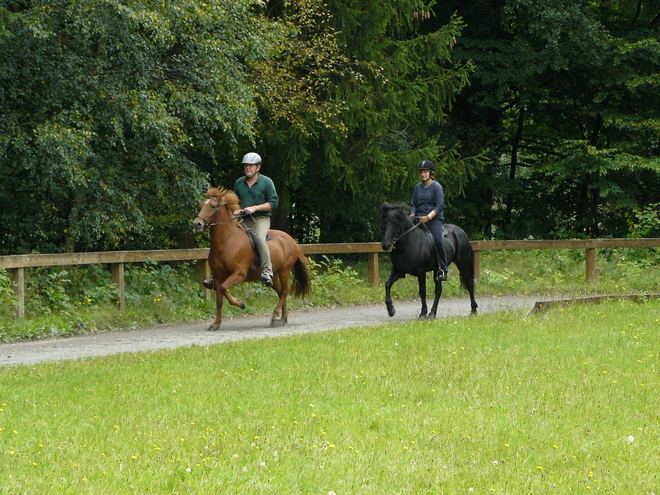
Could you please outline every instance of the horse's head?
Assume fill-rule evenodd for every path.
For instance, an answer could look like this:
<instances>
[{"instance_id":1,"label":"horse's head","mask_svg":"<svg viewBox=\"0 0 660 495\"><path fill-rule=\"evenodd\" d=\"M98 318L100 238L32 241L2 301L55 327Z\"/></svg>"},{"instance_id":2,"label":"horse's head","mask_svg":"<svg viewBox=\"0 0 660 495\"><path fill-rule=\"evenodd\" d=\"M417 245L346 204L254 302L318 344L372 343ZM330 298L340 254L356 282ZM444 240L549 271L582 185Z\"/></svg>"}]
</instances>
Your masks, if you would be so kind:
<instances>
[{"instance_id":1,"label":"horse's head","mask_svg":"<svg viewBox=\"0 0 660 495\"><path fill-rule=\"evenodd\" d=\"M231 219L234 210L240 209L238 196L233 191L222 188L212 188L207 191L207 197L201 204L199 212L193 221L193 227L194 231L199 232L212 225L218 222Z\"/></svg>"},{"instance_id":2,"label":"horse's head","mask_svg":"<svg viewBox=\"0 0 660 495\"><path fill-rule=\"evenodd\" d=\"M392 203L384 202L381 207L381 215L384 231L381 246L383 250L388 251L392 248L397 236L401 234L406 229L412 226L412 221L406 211L406 205L402 203Z\"/></svg>"}]
</instances>

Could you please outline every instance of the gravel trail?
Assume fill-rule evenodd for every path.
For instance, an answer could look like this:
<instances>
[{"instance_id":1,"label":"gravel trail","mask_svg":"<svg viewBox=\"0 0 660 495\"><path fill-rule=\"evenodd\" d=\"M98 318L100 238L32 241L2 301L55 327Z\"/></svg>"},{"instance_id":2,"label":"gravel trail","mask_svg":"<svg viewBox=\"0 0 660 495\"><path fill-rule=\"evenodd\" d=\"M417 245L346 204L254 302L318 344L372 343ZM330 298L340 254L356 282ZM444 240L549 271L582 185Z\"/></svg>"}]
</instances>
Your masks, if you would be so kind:
<instances>
[{"instance_id":1,"label":"gravel trail","mask_svg":"<svg viewBox=\"0 0 660 495\"><path fill-rule=\"evenodd\" d=\"M142 329L99 333L73 337L13 343L0 344L0 365L31 365L43 362L69 360L127 352L140 352L191 346L203 346L254 338L274 337L305 333L335 330L344 328L415 320L420 310L421 302L395 302L397 313L391 319L387 314L384 303L364 306L298 311L290 312L288 325L278 328L270 328L270 315L263 315L225 319L219 331L213 332L207 331L212 315L207 323L164 325ZM477 299L480 313L533 308L535 302L545 300L536 296L483 296ZM441 299L438 310L439 325L443 318L470 316L470 305L468 297Z\"/></svg>"}]
</instances>

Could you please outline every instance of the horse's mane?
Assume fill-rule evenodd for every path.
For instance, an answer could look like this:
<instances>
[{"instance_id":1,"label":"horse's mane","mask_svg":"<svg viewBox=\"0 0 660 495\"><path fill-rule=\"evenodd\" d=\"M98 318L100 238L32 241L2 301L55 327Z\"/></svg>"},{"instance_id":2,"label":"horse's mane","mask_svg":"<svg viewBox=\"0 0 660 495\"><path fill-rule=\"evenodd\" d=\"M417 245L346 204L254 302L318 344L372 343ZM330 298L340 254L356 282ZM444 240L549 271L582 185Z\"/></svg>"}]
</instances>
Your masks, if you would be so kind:
<instances>
[{"instance_id":1,"label":"horse's mane","mask_svg":"<svg viewBox=\"0 0 660 495\"><path fill-rule=\"evenodd\" d=\"M220 204L225 206L231 211L240 209L240 201L236 193L231 190L225 188L221 186L214 188L210 188L207 192L207 196L216 199Z\"/></svg>"},{"instance_id":2,"label":"horse's mane","mask_svg":"<svg viewBox=\"0 0 660 495\"><path fill-rule=\"evenodd\" d=\"M382 217L381 217L383 221L393 221L399 223L406 221L412 222L408 215L408 209L406 203L394 202L395 203L388 202L384 202L381 207Z\"/></svg>"}]
</instances>

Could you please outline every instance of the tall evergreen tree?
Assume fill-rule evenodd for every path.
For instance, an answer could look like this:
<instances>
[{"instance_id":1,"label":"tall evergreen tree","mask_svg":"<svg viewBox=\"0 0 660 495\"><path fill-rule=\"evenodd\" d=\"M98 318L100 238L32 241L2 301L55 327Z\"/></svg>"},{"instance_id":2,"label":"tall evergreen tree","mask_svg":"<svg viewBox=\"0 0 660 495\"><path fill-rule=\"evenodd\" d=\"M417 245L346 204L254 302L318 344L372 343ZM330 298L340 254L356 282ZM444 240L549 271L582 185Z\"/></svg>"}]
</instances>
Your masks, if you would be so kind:
<instances>
[{"instance_id":1,"label":"tall evergreen tree","mask_svg":"<svg viewBox=\"0 0 660 495\"><path fill-rule=\"evenodd\" d=\"M273 112L274 105L265 105L260 114L259 145L271 154L269 175L275 178L284 197L283 208L291 222L290 228L299 240L327 242L374 239L379 230L378 209L383 200L409 200L413 183L417 180L416 164L426 157L436 161L441 175L453 193L458 193L479 164L479 159L464 158L458 143L444 141L442 132L447 112L456 96L467 83L472 69L470 62L458 63L452 62L452 48L463 26L459 18L451 18L444 24L422 33L423 22L430 14L423 1L388 0L376 3L359 0L336 0L325 4L310 2L268 2L273 13L285 19L300 17L302 11L309 23L295 22L301 29L279 63L295 69L289 71L301 85L289 99L286 111ZM308 107L307 97L316 104Z\"/></svg>"}]
</instances>

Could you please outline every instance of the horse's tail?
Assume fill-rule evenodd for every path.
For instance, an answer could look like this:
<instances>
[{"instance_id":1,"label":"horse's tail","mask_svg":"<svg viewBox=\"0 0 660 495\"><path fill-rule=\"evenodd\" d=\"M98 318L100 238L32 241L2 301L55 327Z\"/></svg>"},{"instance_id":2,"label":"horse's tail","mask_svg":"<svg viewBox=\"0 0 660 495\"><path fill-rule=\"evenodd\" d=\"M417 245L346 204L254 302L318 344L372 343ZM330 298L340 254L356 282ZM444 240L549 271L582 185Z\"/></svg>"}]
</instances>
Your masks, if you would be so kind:
<instances>
[{"instance_id":1,"label":"horse's tail","mask_svg":"<svg viewBox=\"0 0 660 495\"><path fill-rule=\"evenodd\" d=\"M466 246L465 249L465 256L464 269L459 271L460 273L460 282L462 287L467 290L471 290L474 286L475 269L474 262L475 257L473 248L466 234L463 232L465 239Z\"/></svg>"},{"instance_id":2,"label":"horse's tail","mask_svg":"<svg viewBox=\"0 0 660 495\"><path fill-rule=\"evenodd\" d=\"M295 298L303 298L309 294L311 290L311 281L308 266L308 261L301 249L299 249L298 258L293 267L293 282L292 287Z\"/></svg>"}]
</instances>

